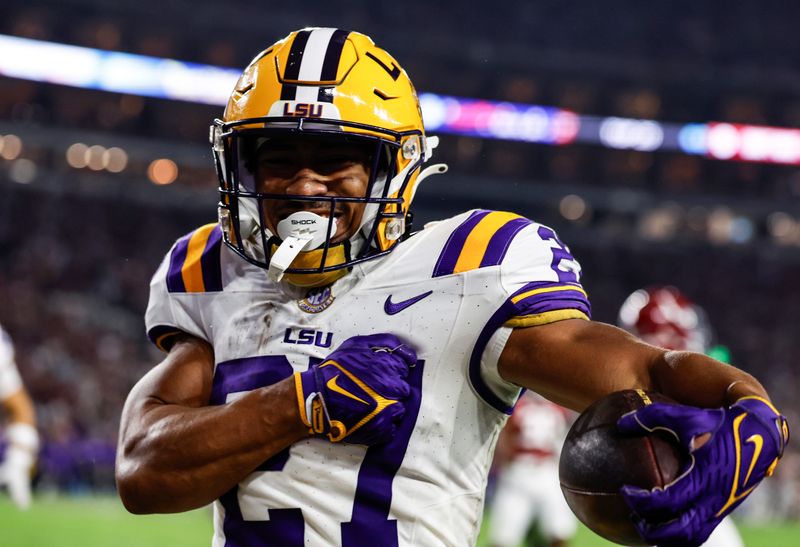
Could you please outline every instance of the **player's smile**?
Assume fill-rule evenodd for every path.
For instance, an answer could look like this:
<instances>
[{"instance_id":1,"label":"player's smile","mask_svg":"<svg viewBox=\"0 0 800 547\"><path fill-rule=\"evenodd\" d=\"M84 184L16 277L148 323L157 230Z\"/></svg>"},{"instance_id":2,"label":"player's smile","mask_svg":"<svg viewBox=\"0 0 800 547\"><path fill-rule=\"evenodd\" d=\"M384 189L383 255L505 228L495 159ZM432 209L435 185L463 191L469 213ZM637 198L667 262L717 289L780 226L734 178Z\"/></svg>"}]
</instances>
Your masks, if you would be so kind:
<instances>
[{"instance_id":1,"label":"player's smile","mask_svg":"<svg viewBox=\"0 0 800 547\"><path fill-rule=\"evenodd\" d=\"M305 137L291 137L275 141L270 141L262 145L257 153L255 171L258 192L262 193L314 197L365 197L370 177L371 155L369 146L361 143L343 143ZM328 218L331 213L331 202L324 200L263 200L262 205L267 227L276 234L277 223L296 211L309 211ZM364 203L338 202L333 213L339 224L331 242L336 243L352 236L359 227L364 209Z\"/></svg>"}]
</instances>

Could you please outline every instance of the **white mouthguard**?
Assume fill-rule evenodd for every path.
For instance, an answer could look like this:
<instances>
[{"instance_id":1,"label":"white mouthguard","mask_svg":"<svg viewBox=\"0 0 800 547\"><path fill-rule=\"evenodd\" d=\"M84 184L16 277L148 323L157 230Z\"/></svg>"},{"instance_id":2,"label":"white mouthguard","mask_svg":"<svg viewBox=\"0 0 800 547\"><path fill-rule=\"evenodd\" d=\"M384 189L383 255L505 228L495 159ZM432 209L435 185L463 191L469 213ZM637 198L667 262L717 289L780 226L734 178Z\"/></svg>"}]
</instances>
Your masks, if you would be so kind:
<instances>
[{"instance_id":1,"label":"white mouthguard","mask_svg":"<svg viewBox=\"0 0 800 547\"><path fill-rule=\"evenodd\" d=\"M276 282L281 280L285 271L300 252L316 248L322 245L327 237L326 228L331 221L330 233L331 238L336 232L336 218L331 219L306 211L300 211L292 214L278 223L277 228L278 235L283 241L271 258L268 271L269 278Z\"/></svg>"}]
</instances>

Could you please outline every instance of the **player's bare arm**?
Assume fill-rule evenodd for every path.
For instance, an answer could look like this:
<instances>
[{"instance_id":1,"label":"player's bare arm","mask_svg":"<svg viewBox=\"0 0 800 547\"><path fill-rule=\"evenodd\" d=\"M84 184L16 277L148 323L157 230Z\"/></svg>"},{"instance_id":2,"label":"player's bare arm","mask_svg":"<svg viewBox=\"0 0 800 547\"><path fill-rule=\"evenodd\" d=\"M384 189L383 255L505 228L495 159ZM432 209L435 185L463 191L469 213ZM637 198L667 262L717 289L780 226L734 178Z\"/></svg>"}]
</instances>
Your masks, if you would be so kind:
<instances>
[{"instance_id":1,"label":"player's bare arm","mask_svg":"<svg viewBox=\"0 0 800 547\"><path fill-rule=\"evenodd\" d=\"M300 419L294 380L289 378L270 386L254 390L225 405L209 406L214 362L213 349L204 341L186 334L176 342L165 359L138 382L126 401L121 422L116 475L119 492L126 507L134 513L177 512L204 506L231 488L264 461L310 433Z\"/></svg>"},{"instance_id":2,"label":"player's bare arm","mask_svg":"<svg viewBox=\"0 0 800 547\"><path fill-rule=\"evenodd\" d=\"M649 544L672 544L696 547L704 543L716 526L747 497L763 478L772 474L790 437L786 420L769 401L764 388L748 374L698 353L669 351L647 344L612 326L588 321L566 320L543 326L520 329L512 333L499 363L499 372L508 380L534 389L562 404L580 410L595 399L620 389L635 388L660 392L681 404L653 403L623 416L616 425L622 434L642 435L657 429L670 430L684 450L693 456L679 478L666 487L649 490L627 485L620 490L632 513L631 519L638 534ZM750 468L742 485L739 479L740 463L745 456L751 459ZM757 449L745 447L739 439L752 439Z\"/></svg>"},{"instance_id":3,"label":"player's bare arm","mask_svg":"<svg viewBox=\"0 0 800 547\"><path fill-rule=\"evenodd\" d=\"M757 380L745 372L698 353L670 351L647 344L619 328L599 322L571 319L539 326L514 329L503 352L498 367L504 379L539 392L559 404L580 411L596 400L614 391L635 388L658 391L683 404L708 408L728 405L745 396L767 397L765 390Z\"/></svg>"}]
</instances>

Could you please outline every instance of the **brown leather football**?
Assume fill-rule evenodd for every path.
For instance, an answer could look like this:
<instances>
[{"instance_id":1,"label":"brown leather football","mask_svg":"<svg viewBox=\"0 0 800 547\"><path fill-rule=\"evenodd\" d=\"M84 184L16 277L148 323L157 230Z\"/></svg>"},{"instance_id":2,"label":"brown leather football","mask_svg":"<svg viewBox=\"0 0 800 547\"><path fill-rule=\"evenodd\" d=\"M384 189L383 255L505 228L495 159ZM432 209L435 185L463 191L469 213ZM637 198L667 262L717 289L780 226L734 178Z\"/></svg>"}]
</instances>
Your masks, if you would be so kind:
<instances>
[{"instance_id":1,"label":"brown leather football","mask_svg":"<svg viewBox=\"0 0 800 547\"><path fill-rule=\"evenodd\" d=\"M647 545L637 533L630 518L630 511L618 490L625 484L648 489L668 484L676 478L687 457L674 437L662 431L640 436L623 436L617 432L616 423L620 416L654 402L675 402L662 394L638 390L625 390L613 393L595 402L577 418L567 435L560 458L559 469L561 487L568 504L580 521L597 534L619 544L632 546Z\"/></svg>"}]
</instances>

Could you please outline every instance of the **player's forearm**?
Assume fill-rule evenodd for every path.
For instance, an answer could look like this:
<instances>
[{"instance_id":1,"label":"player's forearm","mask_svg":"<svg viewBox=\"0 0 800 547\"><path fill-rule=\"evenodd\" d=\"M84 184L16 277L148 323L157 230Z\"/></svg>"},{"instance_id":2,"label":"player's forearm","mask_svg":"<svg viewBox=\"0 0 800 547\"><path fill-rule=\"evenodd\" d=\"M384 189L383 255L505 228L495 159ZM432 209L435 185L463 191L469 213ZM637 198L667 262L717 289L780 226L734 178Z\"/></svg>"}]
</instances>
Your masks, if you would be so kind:
<instances>
[{"instance_id":1,"label":"player's forearm","mask_svg":"<svg viewBox=\"0 0 800 547\"><path fill-rule=\"evenodd\" d=\"M256 390L229 404L195 408L164 403L150 398L141 402L141 408L126 409L126 413L139 412L139 419L121 432L116 473L120 496L128 509L135 513L172 512L184 511L206 505L228 490L263 462L308 434L299 417L293 380L289 378L272 386Z\"/></svg>"},{"instance_id":2,"label":"player's forearm","mask_svg":"<svg viewBox=\"0 0 800 547\"><path fill-rule=\"evenodd\" d=\"M753 376L739 369L722 363L702 354L687 352L669 351L656 361L651 369L655 388L681 403L702 407L714 407L727 406L746 396L769 398L764 388Z\"/></svg>"}]
</instances>

